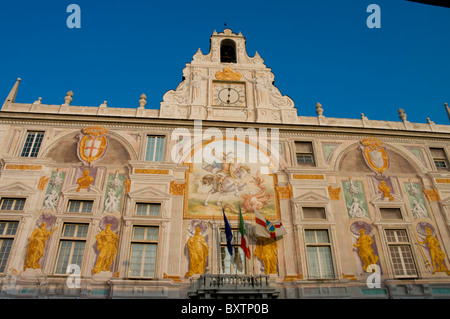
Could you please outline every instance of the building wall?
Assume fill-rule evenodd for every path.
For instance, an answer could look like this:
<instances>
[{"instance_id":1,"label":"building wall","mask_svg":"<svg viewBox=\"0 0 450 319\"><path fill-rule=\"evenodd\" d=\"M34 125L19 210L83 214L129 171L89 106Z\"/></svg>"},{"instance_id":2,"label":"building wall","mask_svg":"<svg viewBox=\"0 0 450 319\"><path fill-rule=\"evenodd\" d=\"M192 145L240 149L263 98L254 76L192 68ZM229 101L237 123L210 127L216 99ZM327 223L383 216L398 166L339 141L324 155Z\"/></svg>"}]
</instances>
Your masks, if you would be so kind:
<instances>
[{"instance_id":1,"label":"building wall","mask_svg":"<svg viewBox=\"0 0 450 319\"><path fill-rule=\"evenodd\" d=\"M3 116L0 133L2 165L0 181L0 198L26 198L26 204L21 211L0 211L1 221L18 221L19 225L3 275L3 295L35 296L39 291L55 296L61 293L94 297L119 296L167 297L186 298L191 282L185 275L189 268L189 255L186 245L194 225L202 225L210 249L206 274L218 273L217 250L213 225L223 226L223 218L189 218L185 210L187 174L189 166L172 162L170 153L176 142L169 140L174 126L167 122L157 124L101 123L108 131L108 146L103 157L90 165L94 181L90 188L77 190L77 181L85 166L77 155L79 136L91 124L80 119L53 121L11 120ZM448 142L445 136L396 136L374 131L329 133L319 129L305 130L280 129L280 141L283 146L283 165L276 174L277 203L281 220L287 232L278 242L278 270L269 276L283 298L318 297L387 297L395 291L399 294L431 295L435 292L447 293L449 280L446 272L432 273L426 263L430 258L427 247L416 244L425 237L417 230L431 225L446 256L449 245L448 220L448 173L435 167L429 147L441 147L448 151ZM83 223L89 225L83 259L80 269L81 283L80 289L68 289L68 275L55 275L55 267L64 223ZM133 226L157 226L159 230L155 274L150 278L129 276L130 250ZM305 231L327 229L330 239L334 279L312 279L310 273L305 241ZM119 247L110 273L93 275L92 271L98 254L95 237L101 230L105 218L119 222L115 231L119 236ZM401 279L395 274L385 231L391 229L404 229L408 236L407 246L411 249L416 276ZM370 229L381 270L381 287L377 290L368 288L366 281L371 274L364 271L358 252L354 246L359 235L356 231L363 225ZM57 228L48 240L40 271L24 269L30 235L42 220L55 220L49 229ZM375 137L382 142L389 159L389 166L381 177L364 161L361 141L368 136ZM104 206L109 182L117 171L122 181L131 180L129 191L123 183L120 210L116 212L104 212ZM145 162L146 138L148 134L166 136L163 162ZM350 181L356 182L366 210L365 216L349 216L345 199ZM304 168L296 164L295 141L309 141L313 143L315 167ZM45 131L38 157L30 158L20 156L28 131ZM53 210L43 208L44 199L50 187L50 180L58 172L64 173L57 208ZM416 218L407 192L408 182L417 186L428 215ZM161 215L156 217L135 215L135 204L141 202L161 203ZM94 200L92 213L68 213L68 200ZM308 219L303 213L304 207L323 207L327 216L323 219ZM380 208L399 207L403 217L398 220L387 220L380 214ZM393 199L384 198L378 188L378 177L388 179ZM247 274L258 275L263 273L261 260L254 257L248 264ZM228 214L232 228L238 228L238 219ZM245 219L250 228L254 223L253 216L246 215ZM256 239L250 236L250 245L253 252L256 246ZM194 122L186 121L186 128L192 129ZM339 194L332 194L328 187L337 189ZM425 191L434 189L438 192L429 194Z\"/></svg>"}]
</instances>

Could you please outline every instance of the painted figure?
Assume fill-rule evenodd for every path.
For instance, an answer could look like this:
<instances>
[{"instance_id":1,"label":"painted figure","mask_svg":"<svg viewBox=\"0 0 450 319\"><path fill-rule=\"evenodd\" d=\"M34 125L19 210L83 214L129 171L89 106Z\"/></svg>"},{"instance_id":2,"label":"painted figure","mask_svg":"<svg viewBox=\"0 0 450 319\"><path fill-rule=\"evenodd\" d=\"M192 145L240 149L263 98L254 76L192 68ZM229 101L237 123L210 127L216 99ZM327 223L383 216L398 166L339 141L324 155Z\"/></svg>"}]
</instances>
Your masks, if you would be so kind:
<instances>
[{"instance_id":1,"label":"painted figure","mask_svg":"<svg viewBox=\"0 0 450 319\"><path fill-rule=\"evenodd\" d=\"M27 257L24 268L25 269L29 268L34 269L41 269L39 262L42 257L43 256L47 241L49 237L57 228L50 232L46 230L46 223L42 223L40 228L35 229L31 235L27 252Z\"/></svg>"},{"instance_id":2,"label":"painted figure","mask_svg":"<svg viewBox=\"0 0 450 319\"><path fill-rule=\"evenodd\" d=\"M366 216L366 212L363 206L363 202L358 200L358 198L354 197L353 196L353 201L351 205L347 205L349 210L349 214L353 217L364 217Z\"/></svg>"},{"instance_id":3,"label":"painted figure","mask_svg":"<svg viewBox=\"0 0 450 319\"><path fill-rule=\"evenodd\" d=\"M190 262L190 267L188 271L185 276L186 278L190 277L194 274L203 274L205 271L209 249L204 237L200 233L200 228L196 227L194 236L187 241L187 245L189 250Z\"/></svg>"},{"instance_id":4,"label":"painted figure","mask_svg":"<svg viewBox=\"0 0 450 319\"><path fill-rule=\"evenodd\" d=\"M359 254L360 257L363 262L363 270L367 272L367 267L372 264L376 264L379 258L379 257L375 255L372 246L373 241L371 237L369 235L365 234L365 230L364 229L360 229L360 236L356 244L352 244L354 245L354 247L358 248Z\"/></svg>"},{"instance_id":5,"label":"painted figure","mask_svg":"<svg viewBox=\"0 0 450 319\"><path fill-rule=\"evenodd\" d=\"M262 237L258 239L257 246L253 254L260 259L263 263L265 270L264 272L267 274L278 274L277 267L277 252L278 246L277 241L273 238L262 238Z\"/></svg>"},{"instance_id":6,"label":"painted figure","mask_svg":"<svg viewBox=\"0 0 450 319\"><path fill-rule=\"evenodd\" d=\"M93 273L96 274L102 271L111 271L111 266L114 260L118 247L118 235L114 233L111 229L111 224L107 224L105 229L99 233L96 237L97 241L97 248L100 252L97 258L96 264L93 270Z\"/></svg>"},{"instance_id":7,"label":"painted figure","mask_svg":"<svg viewBox=\"0 0 450 319\"><path fill-rule=\"evenodd\" d=\"M423 242L417 241L421 244L427 244L428 247L430 252L431 258L431 262L433 269L433 273L438 272L448 272L448 270L445 265L444 262L445 257L446 257L445 253L441 250L439 246L440 246L439 242L436 237L432 235L430 227L426 227L427 235L424 241Z\"/></svg>"},{"instance_id":8,"label":"painted figure","mask_svg":"<svg viewBox=\"0 0 450 319\"><path fill-rule=\"evenodd\" d=\"M44 209L47 209L56 210L56 208L57 202L59 197L56 191L57 190L52 190L50 193L45 196L44 201Z\"/></svg>"},{"instance_id":9,"label":"painted figure","mask_svg":"<svg viewBox=\"0 0 450 319\"><path fill-rule=\"evenodd\" d=\"M383 194L384 198L389 198L390 201L393 201L394 199L394 197L390 194L391 192L391 187L387 186L386 182L385 181L381 181L381 183L378 187L378 188Z\"/></svg>"},{"instance_id":10,"label":"painted figure","mask_svg":"<svg viewBox=\"0 0 450 319\"><path fill-rule=\"evenodd\" d=\"M79 185L76 191L80 191L81 188L87 188L91 185L93 181L93 177L91 176L89 176L89 170L87 169L83 171L83 176L81 177L77 180L77 184Z\"/></svg>"}]
</instances>

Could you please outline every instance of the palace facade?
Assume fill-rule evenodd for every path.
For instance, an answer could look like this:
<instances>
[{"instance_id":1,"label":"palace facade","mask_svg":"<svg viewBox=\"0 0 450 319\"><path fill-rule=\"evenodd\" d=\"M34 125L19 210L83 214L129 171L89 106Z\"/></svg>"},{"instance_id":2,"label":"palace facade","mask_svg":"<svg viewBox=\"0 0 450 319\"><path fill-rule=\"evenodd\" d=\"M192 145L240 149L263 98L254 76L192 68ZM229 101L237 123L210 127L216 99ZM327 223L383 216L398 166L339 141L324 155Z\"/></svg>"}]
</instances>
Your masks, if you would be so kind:
<instances>
[{"instance_id":1,"label":"palace facade","mask_svg":"<svg viewBox=\"0 0 450 319\"><path fill-rule=\"evenodd\" d=\"M274 75L257 53L252 57L247 55L245 37L226 29L212 34L210 52L204 55L199 49L183 70L183 79L176 89L165 92L159 109L146 108L146 95L136 100L136 108L110 108L106 102L97 107L74 105L77 97L68 91L63 105L44 105L40 99L32 103L15 103L21 79L15 83L0 112L0 296L4 298L285 298L450 298L450 163L450 125L410 123L403 110L399 110L399 122L370 120L362 114L361 119L327 118L319 102L316 106L317 117L298 116L294 101L274 86ZM227 241L227 222L233 237ZM246 250L241 247L242 237L246 240Z\"/></svg>"}]
</instances>

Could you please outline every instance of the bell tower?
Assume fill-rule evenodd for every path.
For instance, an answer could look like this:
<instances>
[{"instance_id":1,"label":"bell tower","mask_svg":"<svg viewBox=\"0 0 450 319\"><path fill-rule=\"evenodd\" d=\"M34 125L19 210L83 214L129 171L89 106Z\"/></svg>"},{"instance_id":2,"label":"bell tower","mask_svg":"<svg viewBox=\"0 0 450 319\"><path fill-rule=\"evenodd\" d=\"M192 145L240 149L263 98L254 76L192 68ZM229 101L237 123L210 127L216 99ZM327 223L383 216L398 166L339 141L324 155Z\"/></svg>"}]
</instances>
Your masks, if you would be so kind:
<instances>
[{"instance_id":1,"label":"bell tower","mask_svg":"<svg viewBox=\"0 0 450 319\"><path fill-rule=\"evenodd\" d=\"M263 60L257 52L251 58L246 51L246 40L243 35L234 33L229 28L220 33L214 32L210 39L210 50L208 54L203 54L200 49L195 54L192 60L183 70L183 80L175 90L170 90L164 94L160 110L160 118L179 118L224 121L281 123L287 122L292 123L297 120L297 111L291 98L282 94L274 85L274 76L270 68L266 67Z\"/></svg>"}]
</instances>

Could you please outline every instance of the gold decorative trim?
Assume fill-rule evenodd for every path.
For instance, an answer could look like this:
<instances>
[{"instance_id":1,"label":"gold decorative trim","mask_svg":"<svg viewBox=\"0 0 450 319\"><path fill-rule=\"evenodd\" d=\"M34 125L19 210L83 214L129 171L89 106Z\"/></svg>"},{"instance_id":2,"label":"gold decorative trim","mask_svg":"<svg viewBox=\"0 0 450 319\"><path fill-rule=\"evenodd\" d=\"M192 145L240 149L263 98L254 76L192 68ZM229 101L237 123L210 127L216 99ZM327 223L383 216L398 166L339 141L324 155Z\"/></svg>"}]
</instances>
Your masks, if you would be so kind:
<instances>
[{"instance_id":1,"label":"gold decorative trim","mask_svg":"<svg viewBox=\"0 0 450 319\"><path fill-rule=\"evenodd\" d=\"M338 200L340 199L340 195L341 187L335 188L334 188L331 186L328 187L328 192L331 199L332 200Z\"/></svg>"},{"instance_id":2,"label":"gold decorative trim","mask_svg":"<svg viewBox=\"0 0 450 319\"><path fill-rule=\"evenodd\" d=\"M324 175L309 175L297 174L293 174L293 179L310 179L319 180L323 180L325 179Z\"/></svg>"},{"instance_id":3,"label":"gold decorative trim","mask_svg":"<svg viewBox=\"0 0 450 319\"><path fill-rule=\"evenodd\" d=\"M40 165L35 165L17 164L7 164L6 167L6 169L17 170L41 170L42 168L42 166Z\"/></svg>"},{"instance_id":4,"label":"gold decorative trim","mask_svg":"<svg viewBox=\"0 0 450 319\"><path fill-rule=\"evenodd\" d=\"M173 195L184 195L185 187L186 184L184 183L176 183L173 181L171 181L170 184L170 193Z\"/></svg>"},{"instance_id":5,"label":"gold decorative trim","mask_svg":"<svg viewBox=\"0 0 450 319\"><path fill-rule=\"evenodd\" d=\"M278 194L279 199L289 199L293 197L293 190L291 185L290 185L282 187L283 186L275 186L275 190Z\"/></svg>"},{"instance_id":6,"label":"gold decorative trim","mask_svg":"<svg viewBox=\"0 0 450 319\"><path fill-rule=\"evenodd\" d=\"M131 180L129 179L125 179L127 180L124 180L125 189L125 193L128 194L130 191L131 184Z\"/></svg>"},{"instance_id":7,"label":"gold decorative trim","mask_svg":"<svg viewBox=\"0 0 450 319\"><path fill-rule=\"evenodd\" d=\"M427 197L429 201L438 201L440 200L440 196L438 191L435 187L433 190L429 190L423 189L423 191Z\"/></svg>"},{"instance_id":8,"label":"gold decorative trim","mask_svg":"<svg viewBox=\"0 0 450 319\"><path fill-rule=\"evenodd\" d=\"M169 170L153 169L136 169L135 168L134 173L139 174L160 174L165 175L169 174Z\"/></svg>"},{"instance_id":9,"label":"gold decorative trim","mask_svg":"<svg viewBox=\"0 0 450 319\"><path fill-rule=\"evenodd\" d=\"M241 73L237 71L233 71L233 69L229 67L225 67L222 71L217 71L215 75L217 80L232 81L237 81L241 80L242 76L242 74Z\"/></svg>"},{"instance_id":10,"label":"gold decorative trim","mask_svg":"<svg viewBox=\"0 0 450 319\"><path fill-rule=\"evenodd\" d=\"M39 181L38 186L38 190L44 190L45 186L49 180L51 178L44 176L42 176Z\"/></svg>"},{"instance_id":11,"label":"gold decorative trim","mask_svg":"<svg viewBox=\"0 0 450 319\"><path fill-rule=\"evenodd\" d=\"M343 279L348 279L352 281L357 281L357 279L354 274L347 275L343 273L342 274Z\"/></svg>"},{"instance_id":12,"label":"gold decorative trim","mask_svg":"<svg viewBox=\"0 0 450 319\"><path fill-rule=\"evenodd\" d=\"M450 178L437 178L435 179L436 183L450 183Z\"/></svg>"},{"instance_id":13,"label":"gold decorative trim","mask_svg":"<svg viewBox=\"0 0 450 319\"><path fill-rule=\"evenodd\" d=\"M176 282L181 282L180 276L170 276L165 273L163 273L163 278L170 279Z\"/></svg>"},{"instance_id":14,"label":"gold decorative trim","mask_svg":"<svg viewBox=\"0 0 450 319\"><path fill-rule=\"evenodd\" d=\"M286 275L284 280L285 282L289 282L297 280L299 280L303 279L303 274L298 274L300 275Z\"/></svg>"}]
</instances>

